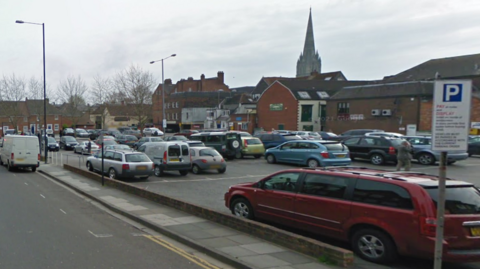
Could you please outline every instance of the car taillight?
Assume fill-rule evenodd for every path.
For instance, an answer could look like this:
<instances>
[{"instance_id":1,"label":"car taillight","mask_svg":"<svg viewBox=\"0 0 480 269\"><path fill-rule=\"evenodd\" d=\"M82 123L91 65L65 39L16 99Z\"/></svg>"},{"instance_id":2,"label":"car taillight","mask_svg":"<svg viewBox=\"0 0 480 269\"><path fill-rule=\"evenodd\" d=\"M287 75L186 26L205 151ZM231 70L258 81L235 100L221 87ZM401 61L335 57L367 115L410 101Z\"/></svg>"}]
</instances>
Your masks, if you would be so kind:
<instances>
[{"instance_id":1,"label":"car taillight","mask_svg":"<svg viewBox=\"0 0 480 269\"><path fill-rule=\"evenodd\" d=\"M122 166L122 170L129 170L130 168L129 169L129 164L123 164Z\"/></svg>"},{"instance_id":2,"label":"car taillight","mask_svg":"<svg viewBox=\"0 0 480 269\"><path fill-rule=\"evenodd\" d=\"M248 140L244 140L244 146L247 147L248 147Z\"/></svg>"},{"instance_id":3,"label":"car taillight","mask_svg":"<svg viewBox=\"0 0 480 269\"><path fill-rule=\"evenodd\" d=\"M152 164L152 170L156 169L155 168L155 164L153 162Z\"/></svg>"},{"instance_id":4,"label":"car taillight","mask_svg":"<svg viewBox=\"0 0 480 269\"><path fill-rule=\"evenodd\" d=\"M395 155L396 154L395 149L394 147L390 146L389 149L388 154Z\"/></svg>"},{"instance_id":5,"label":"car taillight","mask_svg":"<svg viewBox=\"0 0 480 269\"><path fill-rule=\"evenodd\" d=\"M38 161L42 160L41 159L41 154L38 154Z\"/></svg>"},{"instance_id":6,"label":"car taillight","mask_svg":"<svg viewBox=\"0 0 480 269\"><path fill-rule=\"evenodd\" d=\"M203 159L201 159L202 164L203 163L207 163L207 160Z\"/></svg>"},{"instance_id":7,"label":"car taillight","mask_svg":"<svg viewBox=\"0 0 480 269\"><path fill-rule=\"evenodd\" d=\"M329 153L327 152L321 152L321 156L324 158L329 158Z\"/></svg>"},{"instance_id":8,"label":"car taillight","mask_svg":"<svg viewBox=\"0 0 480 269\"><path fill-rule=\"evenodd\" d=\"M14 153L11 153L11 160L14 160Z\"/></svg>"},{"instance_id":9,"label":"car taillight","mask_svg":"<svg viewBox=\"0 0 480 269\"><path fill-rule=\"evenodd\" d=\"M222 163L225 162L223 158L221 160Z\"/></svg>"},{"instance_id":10,"label":"car taillight","mask_svg":"<svg viewBox=\"0 0 480 269\"><path fill-rule=\"evenodd\" d=\"M167 162L167 151L164 152L163 161L166 162Z\"/></svg>"},{"instance_id":11,"label":"car taillight","mask_svg":"<svg viewBox=\"0 0 480 269\"><path fill-rule=\"evenodd\" d=\"M421 234L427 236L431 237L435 237L436 235L436 219L434 218L429 218L421 216L420 217L420 224Z\"/></svg>"},{"instance_id":12,"label":"car taillight","mask_svg":"<svg viewBox=\"0 0 480 269\"><path fill-rule=\"evenodd\" d=\"M222 145L222 151L225 151L226 150L226 146L224 145Z\"/></svg>"}]
</instances>

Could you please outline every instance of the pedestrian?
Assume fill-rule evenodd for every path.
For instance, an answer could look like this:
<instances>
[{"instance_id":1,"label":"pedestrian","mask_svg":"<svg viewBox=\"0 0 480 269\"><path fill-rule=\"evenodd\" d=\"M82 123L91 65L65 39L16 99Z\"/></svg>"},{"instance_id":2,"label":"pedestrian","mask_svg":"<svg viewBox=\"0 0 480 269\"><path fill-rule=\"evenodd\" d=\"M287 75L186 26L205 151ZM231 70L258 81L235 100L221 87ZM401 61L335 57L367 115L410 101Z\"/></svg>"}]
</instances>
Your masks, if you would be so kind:
<instances>
[{"instance_id":1,"label":"pedestrian","mask_svg":"<svg viewBox=\"0 0 480 269\"><path fill-rule=\"evenodd\" d=\"M405 170L405 171L409 171L411 167L411 162L412 156L411 154L412 148L409 142L405 141L403 141L398 149L397 158L397 162L396 171L400 171L403 166Z\"/></svg>"},{"instance_id":2,"label":"pedestrian","mask_svg":"<svg viewBox=\"0 0 480 269\"><path fill-rule=\"evenodd\" d=\"M91 143L91 139L89 139L87 146L87 150L88 154L91 154L91 145L92 147Z\"/></svg>"}]
</instances>

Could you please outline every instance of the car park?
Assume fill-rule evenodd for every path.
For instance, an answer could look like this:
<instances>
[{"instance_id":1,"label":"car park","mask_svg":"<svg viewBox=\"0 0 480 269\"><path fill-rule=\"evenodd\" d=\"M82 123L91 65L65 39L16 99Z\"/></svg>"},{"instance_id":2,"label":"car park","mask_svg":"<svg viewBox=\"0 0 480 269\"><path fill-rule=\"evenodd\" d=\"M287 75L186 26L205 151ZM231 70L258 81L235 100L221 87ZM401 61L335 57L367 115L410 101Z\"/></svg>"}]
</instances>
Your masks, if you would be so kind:
<instances>
[{"instance_id":1,"label":"car park","mask_svg":"<svg viewBox=\"0 0 480 269\"><path fill-rule=\"evenodd\" d=\"M74 147L74 153L87 154L91 154L99 150L100 148L95 142L91 141L83 141L78 144L78 145ZM88 143L91 143L90 148L90 153L88 150Z\"/></svg>"},{"instance_id":2,"label":"car park","mask_svg":"<svg viewBox=\"0 0 480 269\"><path fill-rule=\"evenodd\" d=\"M407 140L411 144L413 149L412 156L413 159L424 165L432 165L439 161L441 153L437 151L432 150L432 142L431 137L421 136L404 136L403 139ZM447 164L452 164L456 162L468 159L468 153L464 151L447 151Z\"/></svg>"},{"instance_id":3,"label":"car park","mask_svg":"<svg viewBox=\"0 0 480 269\"><path fill-rule=\"evenodd\" d=\"M127 146L133 147L135 143L139 142L138 141L137 137L132 135L126 135L122 134L115 137L115 141L116 139L117 143L122 144L129 145Z\"/></svg>"},{"instance_id":4,"label":"car park","mask_svg":"<svg viewBox=\"0 0 480 269\"><path fill-rule=\"evenodd\" d=\"M137 149L142 145L145 143L150 142L159 142L163 141L163 139L159 137L143 137L133 144L133 148L136 149Z\"/></svg>"},{"instance_id":5,"label":"car park","mask_svg":"<svg viewBox=\"0 0 480 269\"><path fill-rule=\"evenodd\" d=\"M144 128L143 133L146 136L162 136L165 134L162 131L157 128Z\"/></svg>"},{"instance_id":6,"label":"car park","mask_svg":"<svg viewBox=\"0 0 480 269\"><path fill-rule=\"evenodd\" d=\"M76 146L79 144L77 140L74 137L70 136L62 136L60 139L59 145L60 149L69 150L73 150L75 146Z\"/></svg>"},{"instance_id":7,"label":"car park","mask_svg":"<svg viewBox=\"0 0 480 269\"><path fill-rule=\"evenodd\" d=\"M272 148L284 143L285 142L293 140L299 140L303 139L301 137L291 133L284 133L284 134L273 132L275 133L267 133L255 135L255 137L259 138L262 142L264 145L265 149L267 149Z\"/></svg>"},{"instance_id":8,"label":"car park","mask_svg":"<svg viewBox=\"0 0 480 269\"><path fill-rule=\"evenodd\" d=\"M239 133L234 132L230 132L204 132L191 135L191 140L201 141L208 147L212 147L216 149L221 155L228 159L233 159L241 153L241 147L242 141Z\"/></svg>"},{"instance_id":9,"label":"car park","mask_svg":"<svg viewBox=\"0 0 480 269\"><path fill-rule=\"evenodd\" d=\"M348 148L340 142L335 141L313 140L292 140L294 141L289 141L276 147L268 149L265 153L265 157L268 163L272 164L275 163L287 163L307 166L313 168L320 166L324 167L327 166L343 166L350 165L351 161Z\"/></svg>"},{"instance_id":10,"label":"car park","mask_svg":"<svg viewBox=\"0 0 480 269\"><path fill-rule=\"evenodd\" d=\"M225 205L235 216L251 219L256 219L287 226L343 241L349 242L354 252L363 259L378 263L389 263L402 256L411 256L429 259L434 257L439 181L438 176L414 172L397 172L359 167L330 167L313 169L289 169L272 174L256 182L238 184L230 187L225 194ZM450 179L446 183L445 223L443 247L443 262L480 262L480 253L472 250L480 249L480 192L473 184Z\"/></svg>"},{"instance_id":11,"label":"car park","mask_svg":"<svg viewBox=\"0 0 480 269\"><path fill-rule=\"evenodd\" d=\"M59 151L60 147L59 148L59 143L52 137L48 137L48 143L47 145L48 151ZM45 139L42 139L41 146L42 150L44 150L45 144Z\"/></svg>"},{"instance_id":12,"label":"car park","mask_svg":"<svg viewBox=\"0 0 480 269\"><path fill-rule=\"evenodd\" d=\"M145 180L153 174L153 162L143 153L130 151L114 150L108 150L103 152L103 171L102 168L102 151L97 151L94 155L87 158L86 166L89 171L96 171L104 174L108 174L109 178L114 179L134 179L136 178Z\"/></svg>"},{"instance_id":13,"label":"car park","mask_svg":"<svg viewBox=\"0 0 480 269\"><path fill-rule=\"evenodd\" d=\"M183 176L187 175L192 166L191 165L190 149L187 143L179 141L165 141L163 142L149 142L145 143L138 148L138 152L144 152L154 163L154 174L158 177L163 176L165 171L177 171Z\"/></svg>"},{"instance_id":14,"label":"car park","mask_svg":"<svg viewBox=\"0 0 480 269\"><path fill-rule=\"evenodd\" d=\"M262 142L259 138L251 136L243 136L241 137L242 143L242 148L239 156L236 156L236 158L242 158L246 156L252 156L257 159L265 155L265 148Z\"/></svg>"},{"instance_id":15,"label":"car park","mask_svg":"<svg viewBox=\"0 0 480 269\"><path fill-rule=\"evenodd\" d=\"M193 147L195 148L190 148L190 152L192 161L192 167L191 171L195 174L199 174L203 171L210 170L215 170L219 173L225 173L227 165L225 161L221 155L214 149L209 147Z\"/></svg>"},{"instance_id":16,"label":"car park","mask_svg":"<svg viewBox=\"0 0 480 269\"><path fill-rule=\"evenodd\" d=\"M480 155L480 136L475 136L477 137L473 137L469 138L468 145L468 155L471 156L476 155Z\"/></svg>"},{"instance_id":17,"label":"car park","mask_svg":"<svg viewBox=\"0 0 480 269\"><path fill-rule=\"evenodd\" d=\"M350 153L350 157L353 161L355 158L362 159L368 159L373 164L377 165L381 165L390 162L397 163L397 156L398 148L404 139L402 139L391 137L363 136L355 136L347 139L342 142L349 148Z\"/></svg>"}]
</instances>

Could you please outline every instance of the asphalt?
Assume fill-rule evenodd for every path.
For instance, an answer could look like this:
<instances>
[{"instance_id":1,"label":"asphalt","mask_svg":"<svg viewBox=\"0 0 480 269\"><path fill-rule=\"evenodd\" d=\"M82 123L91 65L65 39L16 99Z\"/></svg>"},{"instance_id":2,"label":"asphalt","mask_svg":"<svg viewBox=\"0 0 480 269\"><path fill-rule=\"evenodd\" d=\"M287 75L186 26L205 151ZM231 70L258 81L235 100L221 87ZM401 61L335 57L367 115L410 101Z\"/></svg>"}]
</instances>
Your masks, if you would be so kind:
<instances>
[{"instance_id":1,"label":"asphalt","mask_svg":"<svg viewBox=\"0 0 480 269\"><path fill-rule=\"evenodd\" d=\"M198 250L218 260L237 268L254 268L297 269L330 269L339 267L325 264L314 258L291 250L228 227L187 213L164 205L158 204L143 198L132 195L111 187L104 186L100 183L64 169L60 165L48 164L42 164L37 171L49 177L102 204L110 209L180 242Z\"/></svg>"}]
</instances>

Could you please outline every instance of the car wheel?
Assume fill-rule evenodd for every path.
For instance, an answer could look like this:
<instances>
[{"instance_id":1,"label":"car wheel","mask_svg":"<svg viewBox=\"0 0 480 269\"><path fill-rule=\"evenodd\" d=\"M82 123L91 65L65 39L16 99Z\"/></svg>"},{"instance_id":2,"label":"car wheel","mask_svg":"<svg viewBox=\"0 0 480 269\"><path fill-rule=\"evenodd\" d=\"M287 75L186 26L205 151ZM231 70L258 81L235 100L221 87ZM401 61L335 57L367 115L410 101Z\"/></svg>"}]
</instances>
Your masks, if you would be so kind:
<instances>
[{"instance_id":1,"label":"car wheel","mask_svg":"<svg viewBox=\"0 0 480 269\"><path fill-rule=\"evenodd\" d=\"M380 154L375 153L370 156L370 160L372 164L377 165L382 165L384 162L385 161L383 156Z\"/></svg>"},{"instance_id":2,"label":"car wheel","mask_svg":"<svg viewBox=\"0 0 480 269\"><path fill-rule=\"evenodd\" d=\"M259 158L263 155L254 155L254 158L258 159Z\"/></svg>"},{"instance_id":3,"label":"car wheel","mask_svg":"<svg viewBox=\"0 0 480 269\"><path fill-rule=\"evenodd\" d=\"M155 166L154 171L154 175L157 177L159 177L163 175L163 171L160 166L156 165L158 166Z\"/></svg>"},{"instance_id":4,"label":"car wheel","mask_svg":"<svg viewBox=\"0 0 480 269\"><path fill-rule=\"evenodd\" d=\"M218 172L223 174L224 173L226 172L226 168L222 168L224 169L218 169Z\"/></svg>"},{"instance_id":5,"label":"car wheel","mask_svg":"<svg viewBox=\"0 0 480 269\"><path fill-rule=\"evenodd\" d=\"M89 161L88 163L87 161L86 166L88 170L89 171L93 171L94 170L92 165Z\"/></svg>"},{"instance_id":6,"label":"car wheel","mask_svg":"<svg viewBox=\"0 0 480 269\"><path fill-rule=\"evenodd\" d=\"M418 160L420 164L425 165L431 165L435 164L436 160L434 156L432 154L428 153L422 153L418 156L417 160Z\"/></svg>"},{"instance_id":7,"label":"car wheel","mask_svg":"<svg viewBox=\"0 0 480 269\"><path fill-rule=\"evenodd\" d=\"M377 263L387 263L391 262L395 260L397 256L397 252L395 244L389 236L383 232L373 229L361 229L354 234L351 241L352 247L355 253L365 260Z\"/></svg>"},{"instance_id":8,"label":"car wheel","mask_svg":"<svg viewBox=\"0 0 480 269\"><path fill-rule=\"evenodd\" d=\"M36 167L32 167L31 170L32 172L36 172Z\"/></svg>"},{"instance_id":9,"label":"car wheel","mask_svg":"<svg viewBox=\"0 0 480 269\"><path fill-rule=\"evenodd\" d=\"M188 170L181 170L179 171L180 175L185 176L188 174Z\"/></svg>"},{"instance_id":10,"label":"car wheel","mask_svg":"<svg viewBox=\"0 0 480 269\"><path fill-rule=\"evenodd\" d=\"M112 179L116 179L116 173L114 169L112 168L110 168L109 173L109 178Z\"/></svg>"},{"instance_id":11,"label":"car wheel","mask_svg":"<svg viewBox=\"0 0 480 269\"><path fill-rule=\"evenodd\" d=\"M192 172L195 174L199 174L201 171L200 167L198 165L194 164L192 167Z\"/></svg>"},{"instance_id":12,"label":"car wheel","mask_svg":"<svg viewBox=\"0 0 480 269\"><path fill-rule=\"evenodd\" d=\"M451 161L446 163L449 165L453 164L457 161Z\"/></svg>"},{"instance_id":13,"label":"car wheel","mask_svg":"<svg viewBox=\"0 0 480 269\"><path fill-rule=\"evenodd\" d=\"M235 157L236 159L240 159L243 158L243 154L239 151L235 153Z\"/></svg>"},{"instance_id":14,"label":"car wheel","mask_svg":"<svg viewBox=\"0 0 480 269\"><path fill-rule=\"evenodd\" d=\"M244 198L236 198L231 204L231 212L236 216L249 219L254 219L254 216L253 209L249 201Z\"/></svg>"},{"instance_id":15,"label":"car wheel","mask_svg":"<svg viewBox=\"0 0 480 269\"><path fill-rule=\"evenodd\" d=\"M271 154L268 154L266 158L268 163L272 164L276 163L276 161L275 157Z\"/></svg>"},{"instance_id":16,"label":"car wheel","mask_svg":"<svg viewBox=\"0 0 480 269\"><path fill-rule=\"evenodd\" d=\"M319 164L317 160L313 159L309 159L307 162L308 167L311 168L315 168L319 166Z\"/></svg>"}]
</instances>

